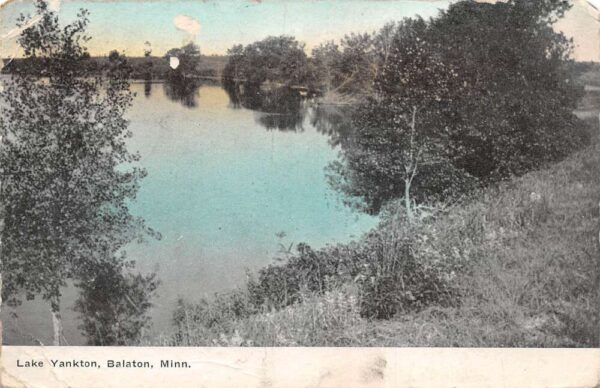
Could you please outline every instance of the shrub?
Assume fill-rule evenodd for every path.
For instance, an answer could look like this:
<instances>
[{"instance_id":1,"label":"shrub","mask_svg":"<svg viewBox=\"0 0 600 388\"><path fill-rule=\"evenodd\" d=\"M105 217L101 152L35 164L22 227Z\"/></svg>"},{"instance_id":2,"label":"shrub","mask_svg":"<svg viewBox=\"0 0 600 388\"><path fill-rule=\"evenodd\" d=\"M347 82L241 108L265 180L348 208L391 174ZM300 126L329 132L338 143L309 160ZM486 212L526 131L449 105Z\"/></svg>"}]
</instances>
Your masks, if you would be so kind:
<instances>
[{"instance_id":1,"label":"shrub","mask_svg":"<svg viewBox=\"0 0 600 388\"><path fill-rule=\"evenodd\" d=\"M193 303L187 302L181 298L177 301L177 306L173 313L173 324L175 328L175 332L173 336L173 340L177 345L194 344L199 345L198 341L202 338L208 338L207 333L215 330L220 331L225 330L232 322L249 316L258 312L255 307L250 301L246 292L238 289L224 294L215 294L215 298L210 301L202 297L199 302ZM205 343L205 345L211 345L211 343Z\"/></svg>"},{"instance_id":2,"label":"shrub","mask_svg":"<svg viewBox=\"0 0 600 388\"><path fill-rule=\"evenodd\" d=\"M366 237L361 255L362 269L355 279L360 289L361 315L370 318L388 319L401 311L418 310L431 305L452 305L458 302L459 294L455 281L457 272L463 270L460 260L461 256L456 248L447 252L440 248L435 232L429 223L424 221L407 223L405 219L396 215L382 223L373 233Z\"/></svg>"},{"instance_id":3,"label":"shrub","mask_svg":"<svg viewBox=\"0 0 600 388\"><path fill-rule=\"evenodd\" d=\"M302 290L310 292L321 293L332 288L332 284L339 284L339 279L342 274L342 266L339 257L335 253L335 249L324 249L316 251L306 244L301 243L296 247L297 253L293 255L288 255L283 264L267 266L259 271L257 279L251 279L248 283L248 292L253 305L277 309L299 302Z\"/></svg>"}]
</instances>

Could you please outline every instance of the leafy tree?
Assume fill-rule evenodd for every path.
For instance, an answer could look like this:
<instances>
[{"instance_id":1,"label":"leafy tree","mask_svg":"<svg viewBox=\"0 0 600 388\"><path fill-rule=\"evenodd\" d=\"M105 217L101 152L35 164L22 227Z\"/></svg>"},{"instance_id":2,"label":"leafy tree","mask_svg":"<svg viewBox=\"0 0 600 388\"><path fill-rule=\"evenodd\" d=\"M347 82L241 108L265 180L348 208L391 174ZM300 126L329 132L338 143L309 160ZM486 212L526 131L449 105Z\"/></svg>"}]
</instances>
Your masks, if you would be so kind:
<instances>
[{"instance_id":1,"label":"leafy tree","mask_svg":"<svg viewBox=\"0 0 600 388\"><path fill-rule=\"evenodd\" d=\"M342 49L341 70L343 77L341 81L337 87L340 92L348 94L359 95L371 95L376 66L375 61L372 36L366 33L360 34L352 33L344 37L341 41L340 45Z\"/></svg>"},{"instance_id":2,"label":"leafy tree","mask_svg":"<svg viewBox=\"0 0 600 388\"><path fill-rule=\"evenodd\" d=\"M407 219L412 220L414 206L413 191L417 189L416 198L422 200L435 195L446 195L449 187L449 181L458 179L462 175L448 168L449 161L446 149L448 139L447 131L440 127L440 119L447 103L450 79L455 76L455 71L444 64L436 53L436 46L427 39L427 23L421 19L408 19L391 30L386 30L388 45L386 51L381 53L381 64L374 82L374 95L355 112L353 123L355 129L350 146L345 149L345 165L334 165L333 183L351 197L361 197L369 212L377 212L387 200L403 196Z\"/></svg>"},{"instance_id":3,"label":"leafy tree","mask_svg":"<svg viewBox=\"0 0 600 388\"><path fill-rule=\"evenodd\" d=\"M303 84L308 78L308 62L303 43L299 43L295 38L287 36L268 37L261 41L255 42L242 48L241 46L235 46L228 51L230 57L223 73L224 79L237 80L242 80L252 85L259 86L266 82L278 83L286 85Z\"/></svg>"},{"instance_id":4,"label":"leafy tree","mask_svg":"<svg viewBox=\"0 0 600 388\"><path fill-rule=\"evenodd\" d=\"M375 72L372 96L357 112L354 119L355 135L345 148L345 162L332 165L332 183L352 198L361 200L369 212L376 212L387 200L403 197L410 218L412 189L416 202L449 197L469 189L477 181L484 184L516 174L522 174L543 164L563 158L587 140L583 127L573 113L581 92L571 76L570 65L571 42L552 29L552 23L569 8L568 2L555 0L539 1L513 0L506 3L483 4L472 1L457 2L429 22L418 19L386 26L373 37Z\"/></svg>"},{"instance_id":5,"label":"leafy tree","mask_svg":"<svg viewBox=\"0 0 600 388\"><path fill-rule=\"evenodd\" d=\"M192 76L197 73L201 60L200 48L192 42L191 42L180 48L175 48L168 50L165 57L168 61L170 57L177 57L179 61L179 65L174 71L176 74L184 76Z\"/></svg>"},{"instance_id":6,"label":"leafy tree","mask_svg":"<svg viewBox=\"0 0 600 388\"><path fill-rule=\"evenodd\" d=\"M144 221L128 213L127 201L134 199L145 170L130 165L140 157L127 151L125 139L131 135L124 115L132 100L128 81L129 69L123 56L114 54L102 71L92 76L81 62L89 57L83 43L89 40L84 33L88 23L88 12L82 9L74 23L61 27L55 13L49 10L45 1L38 0L35 7L40 21L27 28L28 17L21 15L17 26L25 28L18 40L27 62L44 70L14 75L6 84L1 96L4 101L2 108L0 158L2 177L1 205L4 224L1 237L3 285L2 297L12 305L18 304L23 292L28 300L38 295L49 303L54 325L54 344L61 344L60 302L62 289L68 280L89 279L94 275L89 272L108 260L117 260L117 253L130 242L156 233L145 226Z\"/></svg>"},{"instance_id":7,"label":"leafy tree","mask_svg":"<svg viewBox=\"0 0 600 388\"><path fill-rule=\"evenodd\" d=\"M447 124L451 129L449 146L456 166L486 181L501 179L514 174L518 175L569 154L586 140L580 122L572 113L581 94L569 71L571 44L562 34L554 31L551 23L569 7L568 1L540 1L514 0L506 3L480 4L473 2L461 2L452 5L432 22L431 29L444 62L458 71L451 88L453 95L448 109Z\"/></svg>"},{"instance_id":8,"label":"leafy tree","mask_svg":"<svg viewBox=\"0 0 600 388\"><path fill-rule=\"evenodd\" d=\"M228 60L224 68L223 73L223 78L225 82L230 81L237 82L243 77L244 63L244 45L234 45L232 48L227 50Z\"/></svg>"},{"instance_id":9,"label":"leafy tree","mask_svg":"<svg viewBox=\"0 0 600 388\"><path fill-rule=\"evenodd\" d=\"M315 78L319 88L322 89L324 93L330 92L342 82L341 65L342 67L342 54L337 44L332 41L328 41L319 45L312 50L312 55L311 62L313 66L313 75Z\"/></svg>"}]
</instances>

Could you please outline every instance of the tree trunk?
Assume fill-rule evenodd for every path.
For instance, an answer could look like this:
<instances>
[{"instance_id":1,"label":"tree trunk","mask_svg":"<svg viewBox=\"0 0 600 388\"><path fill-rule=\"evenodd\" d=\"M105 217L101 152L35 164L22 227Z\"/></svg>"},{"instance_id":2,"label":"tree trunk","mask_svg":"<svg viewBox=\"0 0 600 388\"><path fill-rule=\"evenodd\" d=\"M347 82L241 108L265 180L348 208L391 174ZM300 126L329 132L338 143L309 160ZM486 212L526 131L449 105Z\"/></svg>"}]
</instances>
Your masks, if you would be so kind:
<instances>
[{"instance_id":1,"label":"tree trunk","mask_svg":"<svg viewBox=\"0 0 600 388\"><path fill-rule=\"evenodd\" d=\"M409 179L405 179L405 190L404 199L406 212L408 220L408 221L412 223L413 219L412 207L411 205L410 192L411 180Z\"/></svg>"},{"instance_id":2,"label":"tree trunk","mask_svg":"<svg viewBox=\"0 0 600 388\"><path fill-rule=\"evenodd\" d=\"M51 310L52 319L53 327L53 345L56 346L60 346L61 344L61 339L63 332L61 316L59 311L55 311L52 307Z\"/></svg>"}]
</instances>

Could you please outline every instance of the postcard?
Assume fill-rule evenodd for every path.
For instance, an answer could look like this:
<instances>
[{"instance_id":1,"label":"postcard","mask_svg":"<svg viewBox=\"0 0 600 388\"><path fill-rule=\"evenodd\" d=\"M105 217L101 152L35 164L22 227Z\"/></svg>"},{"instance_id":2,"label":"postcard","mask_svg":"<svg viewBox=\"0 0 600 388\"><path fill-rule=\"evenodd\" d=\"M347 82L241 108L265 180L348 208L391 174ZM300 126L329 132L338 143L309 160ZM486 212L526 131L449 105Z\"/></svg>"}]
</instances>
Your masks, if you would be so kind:
<instances>
[{"instance_id":1,"label":"postcard","mask_svg":"<svg viewBox=\"0 0 600 388\"><path fill-rule=\"evenodd\" d=\"M2 387L282 386L420 386L596 386L600 375L600 0L476 0L164 1L6 0L0 7L0 216Z\"/></svg>"}]
</instances>

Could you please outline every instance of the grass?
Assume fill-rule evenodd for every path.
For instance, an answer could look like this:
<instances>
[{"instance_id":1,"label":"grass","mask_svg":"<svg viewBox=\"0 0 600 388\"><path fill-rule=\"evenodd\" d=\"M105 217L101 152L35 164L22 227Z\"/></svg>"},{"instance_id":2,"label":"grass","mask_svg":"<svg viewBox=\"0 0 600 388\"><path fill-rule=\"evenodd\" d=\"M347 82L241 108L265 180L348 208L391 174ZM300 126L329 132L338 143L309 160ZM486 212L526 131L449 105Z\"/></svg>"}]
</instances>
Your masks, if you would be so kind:
<instances>
[{"instance_id":1,"label":"grass","mask_svg":"<svg viewBox=\"0 0 600 388\"><path fill-rule=\"evenodd\" d=\"M451 308L430 308L415 314L402 316L389 322L375 322L380 340L375 344L385 346L531 346L540 347L571 346L596 347L600 344L599 295L598 213L600 186L600 148L597 143L591 147L549 169L532 173L485 193L479 201L454 211L451 218L443 221L455 224L457 220L480 219L485 240L478 243L483 254L474 264L473 271L465 276L462 281L464 288L460 306Z\"/></svg>"}]
</instances>

